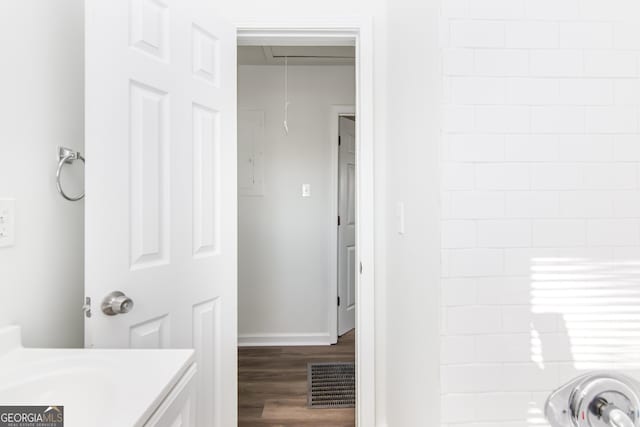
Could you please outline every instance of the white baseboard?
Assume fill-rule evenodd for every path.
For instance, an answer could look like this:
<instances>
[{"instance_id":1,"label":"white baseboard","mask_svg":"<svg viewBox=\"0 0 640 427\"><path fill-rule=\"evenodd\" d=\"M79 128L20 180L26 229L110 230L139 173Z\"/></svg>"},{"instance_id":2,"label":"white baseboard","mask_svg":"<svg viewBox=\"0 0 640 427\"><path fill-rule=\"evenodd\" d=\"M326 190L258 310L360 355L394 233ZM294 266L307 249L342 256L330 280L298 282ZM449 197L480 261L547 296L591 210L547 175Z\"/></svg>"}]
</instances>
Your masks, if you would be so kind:
<instances>
[{"instance_id":1,"label":"white baseboard","mask_svg":"<svg viewBox=\"0 0 640 427\"><path fill-rule=\"evenodd\" d=\"M327 333L309 333L305 334L240 334L238 337L238 347L261 346L310 346L331 345L331 336Z\"/></svg>"}]
</instances>

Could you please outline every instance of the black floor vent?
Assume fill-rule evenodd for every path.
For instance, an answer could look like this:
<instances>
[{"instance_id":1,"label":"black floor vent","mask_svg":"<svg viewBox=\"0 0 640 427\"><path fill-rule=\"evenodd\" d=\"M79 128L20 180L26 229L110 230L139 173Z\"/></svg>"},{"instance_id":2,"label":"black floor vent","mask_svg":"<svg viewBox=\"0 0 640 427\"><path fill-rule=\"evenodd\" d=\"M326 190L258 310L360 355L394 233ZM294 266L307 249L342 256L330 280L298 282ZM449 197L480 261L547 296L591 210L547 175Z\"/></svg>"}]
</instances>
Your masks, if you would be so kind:
<instances>
[{"instance_id":1,"label":"black floor vent","mask_svg":"<svg viewBox=\"0 0 640 427\"><path fill-rule=\"evenodd\" d=\"M356 398L355 391L355 366L353 362L335 362L333 363L312 363L308 364L308 406L311 408L351 408L355 407Z\"/></svg>"}]
</instances>

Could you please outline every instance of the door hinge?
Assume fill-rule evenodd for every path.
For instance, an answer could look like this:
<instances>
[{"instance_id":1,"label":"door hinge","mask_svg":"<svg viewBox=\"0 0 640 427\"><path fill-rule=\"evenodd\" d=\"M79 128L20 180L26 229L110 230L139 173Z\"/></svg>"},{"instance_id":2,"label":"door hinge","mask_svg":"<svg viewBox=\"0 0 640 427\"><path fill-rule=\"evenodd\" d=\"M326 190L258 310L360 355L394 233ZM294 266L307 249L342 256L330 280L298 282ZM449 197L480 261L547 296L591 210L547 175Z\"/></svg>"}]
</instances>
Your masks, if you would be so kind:
<instances>
[{"instance_id":1,"label":"door hinge","mask_svg":"<svg viewBox=\"0 0 640 427\"><path fill-rule=\"evenodd\" d=\"M90 297L86 297L85 300L85 304L83 304L82 309L84 313L85 317L90 318L92 314L91 311L91 299Z\"/></svg>"},{"instance_id":2,"label":"door hinge","mask_svg":"<svg viewBox=\"0 0 640 427\"><path fill-rule=\"evenodd\" d=\"M339 147L341 144L341 136L338 137Z\"/></svg>"},{"instance_id":3,"label":"door hinge","mask_svg":"<svg viewBox=\"0 0 640 427\"><path fill-rule=\"evenodd\" d=\"M360 262L359 265L359 271L361 275L363 270L362 262Z\"/></svg>"},{"instance_id":4,"label":"door hinge","mask_svg":"<svg viewBox=\"0 0 640 427\"><path fill-rule=\"evenodd\" d=\"M341 221L340 216L338 216L337 221L337 225L339 226L341 225Z\"/></svg>"},{"instance_id":5,"label":"door hinge","mask_svg":"<svg viewBox=\"0 0 640 427\"><path fill-rule=\"evenodd\" d=\"M340 298L338 295L337 300L337 305L340 306Z\"/></svg>"}]
</instances>

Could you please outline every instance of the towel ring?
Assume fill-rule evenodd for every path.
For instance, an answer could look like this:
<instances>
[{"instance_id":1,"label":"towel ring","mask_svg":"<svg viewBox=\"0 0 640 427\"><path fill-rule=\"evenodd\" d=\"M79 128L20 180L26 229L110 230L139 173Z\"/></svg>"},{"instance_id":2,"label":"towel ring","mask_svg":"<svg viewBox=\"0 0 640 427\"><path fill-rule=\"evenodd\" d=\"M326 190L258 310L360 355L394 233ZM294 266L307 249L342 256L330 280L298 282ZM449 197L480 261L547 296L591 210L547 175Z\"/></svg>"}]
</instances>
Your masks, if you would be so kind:
<instances>
[{"instance_id":1,"label":"towel ring","mask_svg":"<svg viewBox=\"0 0 640 427\"><path fill-rule=\"evenodd\" d=\"M76 160L81 160L84 165L85 161L83 156L79 152L75 152L68 148L64 147L59 147L59 154L58 152L59 161L56 173L56 183L58 191L62 197L69 201L78 201L84 198L85 194L84 191L80 195L73 197L66 194L62 188L60 180L62 167L66 164L72 164Z\"/></svg>"}]
</instances>

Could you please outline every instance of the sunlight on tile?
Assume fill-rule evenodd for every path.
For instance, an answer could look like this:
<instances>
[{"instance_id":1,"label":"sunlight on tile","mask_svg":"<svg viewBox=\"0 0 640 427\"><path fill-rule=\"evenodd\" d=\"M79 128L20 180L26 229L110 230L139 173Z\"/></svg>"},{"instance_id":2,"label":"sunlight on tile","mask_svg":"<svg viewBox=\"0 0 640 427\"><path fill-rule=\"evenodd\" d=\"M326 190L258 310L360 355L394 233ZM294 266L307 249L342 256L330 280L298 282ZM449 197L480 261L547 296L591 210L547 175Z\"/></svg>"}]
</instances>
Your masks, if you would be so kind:
<instances>
[{"instance_id":1,"label":"sunlight on tile","mask_svg":"<svg viewBox=\"0 0 640 427\"><path fill-rule=\"evenodd\" d=\"M640 368L640 284L636 275L640 262L581 258L532 258L531 309L533 315L557 315L561 317L560 334L555 334L555 341L547 343L550 337L537 332L532 324L531 337L531 359L540 366L544 366L545 356L551 351L558 354L558 347L565 346L569 351L573 367L578 370L609 369L629 369Z\"/></svg>"}]
</instances>

